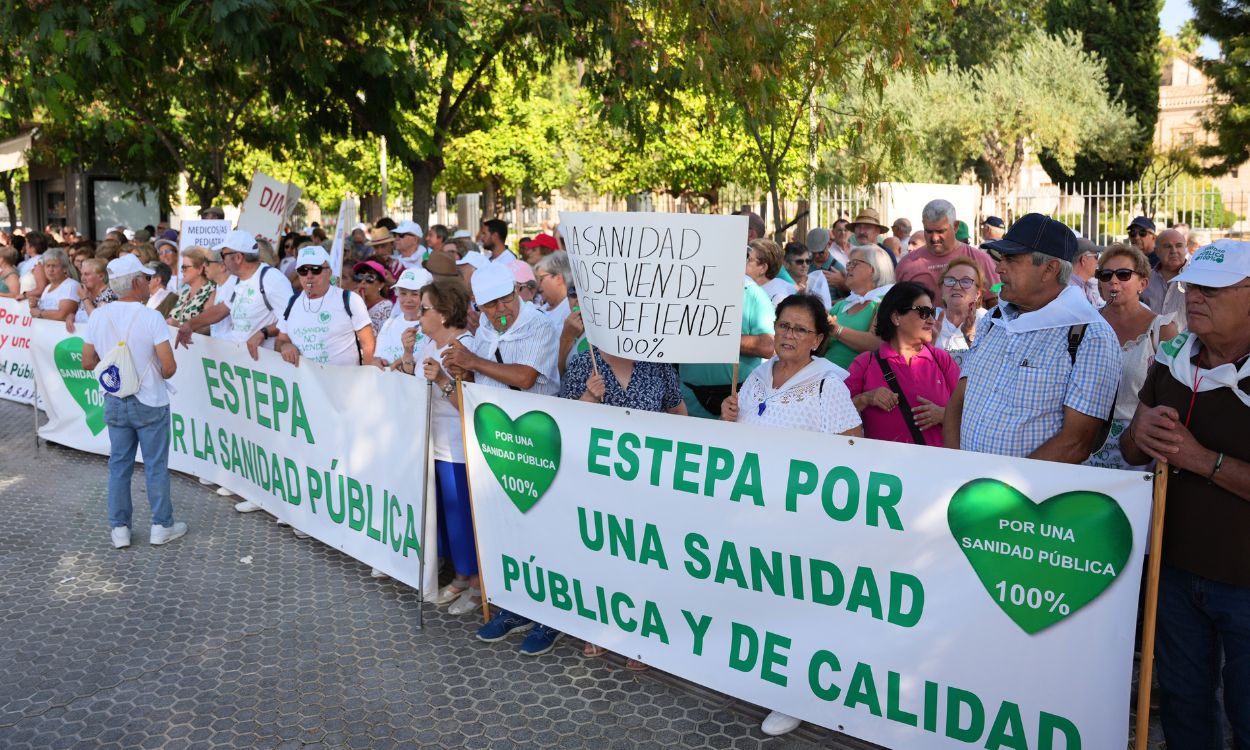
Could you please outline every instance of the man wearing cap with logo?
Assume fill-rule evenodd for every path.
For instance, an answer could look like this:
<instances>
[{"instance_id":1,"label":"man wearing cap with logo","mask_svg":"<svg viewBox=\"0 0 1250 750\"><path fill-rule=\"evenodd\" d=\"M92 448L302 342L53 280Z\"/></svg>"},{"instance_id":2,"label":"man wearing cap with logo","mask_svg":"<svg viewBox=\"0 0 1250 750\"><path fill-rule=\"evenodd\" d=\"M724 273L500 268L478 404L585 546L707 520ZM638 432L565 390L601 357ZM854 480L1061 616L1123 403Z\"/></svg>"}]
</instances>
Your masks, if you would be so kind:
<instances>
[{"instance_id":1,"label":"man wearing cap with logo","mask_svg":"<svg viewBox=\"0 0 1250 750\"><path fill-rule=\"evenodd\" d=\"M1004 236L1006 229L1006 224L1002 218L995 216L988 216L982 223L980 227L980 235L982 243L995 241L1000 239Z\"/></svg>"},{"instance_id":2,"label":"man wearing cap with logo","mask_svg":"<svg viewBox=\"0 0 1250 750\"><path fill-rule=\"evenodd\" d=\"M425 258L425 254L422 250L423 230L417 222L410 220L404 220L397 225L393 232L397 254L393 259L399 264L403 270L420 268Z\"/></svg>"},{"instance_id":3,"label":"man wearing cap with logo","mask_svg":"<svg viewBox=\"0 0 1250 750\"><path fill-rule=\"evenodd\" d=\"M482 315L472 351L457 340L443 354L444 365L451 373L472 373L472 379L480 384L546 395L558 395L560 383L557 366L558 334L546 317L534 306L521 300L515 289L515 279L511 266L500 263L493 263L473 273L472 288L475 302Z\"/></svg>"},{"instance_id":4,"label":"man wearing cap with logo","mask_svg":"<svg viewBox=\"0 0 1250 750\"><path fill-rule=\"evenodd\" d=\"M1158 263L1151 272L1147 286L1141 295L1141 302L1158 315L1172 316L1179 329L1184 330L1187 326L1185 314L1186 303L1184 287L1177 278L1189 260L1187 240L1184 234L1174 228L1161 231L1155 239L1155 249L1158 259Z\"/></svg>"},{"instance_id":5,"label":"man wearing cap with logo","mask_svg":"<svg viewBox=\"0 0 1250 750\"><path fill-rule=\"evenodd\" d=\"M218 249L226 268L238 279L228 296L224 296L219 289L214 303L180 327L177 337L177 345L188 347L194 330L228 319L232 322L225 338L239 342L246 342L259 332L266 347L273 348L269 340L277 336L276 321L293 295L293 289L288 279L275 269L260 261L260 250L255 238L247 231L235 230L230 232Z\"/></svg>"},{"instance_id":6,"label":"man wearing cap with logo","mask_svg":"<svg viewBox=\"0 0 1250 750\"><path fill-rule=\"evenodd\" d=\"M110 443L108 494L108 516L114 548L130 546L132 511L131 482L137 448L142 448L147 494L152 516L150 544L161 545L184 536L188 524L174 521L168 467L170 440L170 411L166 380L175 374L177 367L170 344L168 328L160 314L146 307L153 270L143 266L136 255L128 253L107 264L110 287L120 299L98 309L89 319L83 336L82 367L92 371L122 341L133 362L139 383L137 392L122 398L104 390L104 408Z\"/></svg>"},{"instance_id":7,"label":"man wearing cap with logo","mask_svg":"<svg viewBox=\"0 0 1250 750\"><path fill-rule=\"evenodd\" d=\"M1234 748L1250 747L1250 555L1246 554L1250 531L1250 367L1250 242L1221 240L1201 248L1176 279L1184 285L1189 330L1161 345L1140 393L1140 402L1132 422L1119 440L1128 462L1166 461L1169 467L1158 606L1156 652L1163 730L1169 748L1224 748L1224 718L1232 727ZM1220 716L1217 698L1222 676L1224 716Z\"/></svg>"},{"instance_id":8,"label":"man wearing cap with logo","mask_svg":"<svg viewBox=\"0 0 1250 750\"><path fill-rule=\"evenodd\" d=\"M937 199L926 204L922 211L922 221L926 245L908 253L897 262L896 277L897 282L911 281L918 283L931 290L940 290L938 276L947 263L959 256L972 258L980 267L990 287L999 282L998 273L993 260L986 253L954 239L958 222L954 205L945 200Z\"/></svg>"},{"instance_id":9,"label":"man wearing cap with logo","mask_svg":"<svg viewBox=\"0 0 1250 750\"><path fill-rule=\"evenodd\" d=\"M1001 304L981 320L973 346L963 361L962 376L947 406L944 424L945 446L964 450L1077 464L1083 462L1099 446L1095 444L1104 423L1110 418L1121 373L1120 346L1115 332L1078 289L1069 285L1072 259L1076 252L1076 238L1068 226L1035 212L1020 218L1002 238L985 246L1000 257L997 267L1002 279Z\"/></svg>"},{"instance_id":10,"label":"man wearing cap with logo","mask_svg":"<svg viewBox=\"0 0 1250 750\"><path fill-rule=\"evenodd\" d=\"M1138 216L1133 219L1128 227L1127 234L1129 243L1143 252L1146 256L1152 268L1158 264L1160 258L1155 254L1156 234L1156 226L1152 220L1144 216Z\"/></svg>"},{"instance_id":11,"label":"man wearing cap with logo","mask_svg":"<svg viewBox=\"0 0 1250 750\"><path fill-rule=\"evenodd\" d=\"M366 303L358 294L344 290L331 284L330 258L324 249L315 244L301 248L297 257L296 269L302 289L290 298L276 323L277 331L275 349L285 361L297 366L301 357L321 364L345 366L372 364L375 342L375 337ZM266 338L267 331L261 329L246 341L253 359L258 359L258 350Z\"/></svg>"}]
</instances>

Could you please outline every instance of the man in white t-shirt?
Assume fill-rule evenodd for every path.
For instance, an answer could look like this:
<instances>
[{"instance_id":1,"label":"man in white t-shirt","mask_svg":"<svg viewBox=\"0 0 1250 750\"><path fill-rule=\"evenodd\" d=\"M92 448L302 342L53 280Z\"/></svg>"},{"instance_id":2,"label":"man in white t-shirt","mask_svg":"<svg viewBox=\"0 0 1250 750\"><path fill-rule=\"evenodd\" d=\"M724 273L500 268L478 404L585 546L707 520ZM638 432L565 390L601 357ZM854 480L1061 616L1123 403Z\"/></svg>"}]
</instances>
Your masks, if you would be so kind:
<instances>
[{"instance_id":1,"label":"man in white t-shirt","mask_svg":"<svg viewBox=\"0 0 1250 750\"><path fill-rule=\"evenodd\" d=\"M417 222L410 220L404 220L397 225L392 234L395 238L395 253L393 258L404 270L421 268L426 255L422 246L424 234L422 228Z\"/></svg>"},{"instance_id":2,"label":"man in white t-shirt","mask_svg":"<svg viewBox=\"0 0 1250 750\"><path fill-rule=\"evenodd\" d=\"M120 299L98 309L89 319L85 330L81 361L84 369L92 370L123 340L141 384L137 392L122 399L104 391L105 418L110 440L108 495L108 513L113 545L117 548L130 546L132 509L131 482L137 449L142 448L147 493L152 515L150 544L161 545L183 536L187 530L187 523L174 521L168 467L170 440L170 411L166 380L174 375L176 366L165 321L159 313L146 307L152 270L143 266L135 255L122 255L107 265L111 288Z\"/></svg>"},{"instance_id":3,"label":"man in white t-shirt","mask_svg":"<svg viewBox=\"0 0 1250 750\"><path fill-rule=\"evenodd\" d=\"M259 247L254 237L244 230L234 230L228 234L219 251L226 268L238 279L235 287L227 297L218 291L214 304L182 325L179 330L176 344L184 347L189 346L192 332L201 327L217 323L229 317L231 324L223 338L244 343L258 331L267 330L276 335L274 324L293 294L291 283L280 272L260 261ZM268 336L263 340L266 348L273 348Z\"/></svg>"},{"instance_id":4,"label":"man in white t-shirt","mask_svg":"<svg viewBox=\"0 0 1250 750\"><path fill-rule=\"evenodd\" d=\"M367 307L360 296L331 284L330 258L324 249L315 244L300 249L295 268L303 289L288 300L276 324L275 348L285 361L297 366L302 358L329 365L352 366L372 363L375 344L375 337ZM258 357L258 349L271 332L268 328L261 328L247 341L248 348L254 359Z\"/></svg>"}]
</instances>

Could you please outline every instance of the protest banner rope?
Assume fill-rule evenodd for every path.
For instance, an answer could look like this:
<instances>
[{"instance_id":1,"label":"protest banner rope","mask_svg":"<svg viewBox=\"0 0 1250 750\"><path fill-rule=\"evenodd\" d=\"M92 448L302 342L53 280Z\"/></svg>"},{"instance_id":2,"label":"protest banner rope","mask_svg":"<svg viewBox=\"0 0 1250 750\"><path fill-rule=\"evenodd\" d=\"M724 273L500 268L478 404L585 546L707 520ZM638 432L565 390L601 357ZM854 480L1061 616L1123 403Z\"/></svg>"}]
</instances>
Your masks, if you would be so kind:
<instances>
[{"instance_id":1,"label":"protest banner rope","mask_svg":"<svg viewBox=\"0 0 1250 750\"><path fill-rule=\"evenodd\" d=\"M1161 565L1164 519L1168 478L1168 464L1160 461L1156 466L1153 479L1152 511L1149 548L1152 552L1147 558L1147 574L1142 636L1138 697L1136 709L1135 738L1135 750L1147 750L1149 730L1150 706L1160 570Z\"/></svg>"}]
</instances>

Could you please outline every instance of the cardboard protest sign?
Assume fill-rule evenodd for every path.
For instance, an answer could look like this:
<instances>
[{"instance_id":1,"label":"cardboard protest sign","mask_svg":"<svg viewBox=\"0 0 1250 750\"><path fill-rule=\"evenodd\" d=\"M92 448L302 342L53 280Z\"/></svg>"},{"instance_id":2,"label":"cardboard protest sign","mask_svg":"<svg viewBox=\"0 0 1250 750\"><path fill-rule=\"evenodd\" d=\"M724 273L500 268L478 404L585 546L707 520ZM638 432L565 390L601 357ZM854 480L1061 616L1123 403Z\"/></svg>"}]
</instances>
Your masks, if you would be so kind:
<instances>
[{"instance_id":1,"label":"cardboard protest sign","mask_svg":"<svg viewBox=\"0 0 1250 750\"><path fill-rule=\"evenodd\" d=\"M356 218L357 207L355 199L349 196L344 198L341 204L330 253L330 266L332 276L337 277L342 273L344 248L352 223Z\"/></svg>"},{"instance_id":2,"label":"cardboard protest sign","mask_svg":"<svg viewBox=\"0 0 1250 750\"><path fill-rule=\"evenodd\" d=\"M1147 474L1049 463L840 436L685 418L464 384L462 405L467 460L483 584L490 603L692 681L889 748L939 750L974 747L1065 750L1126 747L1135 619L1153 487Z\"/></svg>"},{"instance_id":3,"label":"cardboard protest sign","mask_svg":"<svg viewBox=\"0 0 1250 750\"><path fill-rule=\"evenodd\" d=\"M288 194L293 185L275 179L259 171L254 174L249 192L240 213L237 228L262 237L273 243L277 241L290 210L288 203Z\"/></svg>"},{"instance_id":4,"label":"cardboard protest sign","mask_svg":"<svg viewBox=\"0 0 1250 750\"><path fill-rule=\"evenodd\" d=\"M221 245L225 240L226 236L231 229L230 222L226 220L186 220L182 222L179 238L179 251L181 252L196 246L214 249Z\"/></svg>"},{"instance_id":5,"label":"cardboard protest sign","mask_svg":"<svg viewBox=\"0 0 1250 750\"><path fill-rule=\"evenodd\" d=\"M590 343L610 353L635 360L700 363L725 363L739 360L747 227L746 217L652 213L562 213L559 227L571 264L583 322Z\"/></svg>"},{"instance_id":6,"label":"cardboard protest sign","mask_svg":"<svg viewBox=\"0 0 1250 750\"><path fill-rule=\"evenodd\" d=\"M242 344L196 336L191 349L174 349L178 367L170 397L170 468L208 479L261 506L266 512L415 588L420 586L418 556L427 550L426 595L437 589L436 517L432 491L422 523L422 489L433 476L425 467L427 386L413 378L368 367L334 367L303 361L296 368L264 348L255 362ZM45 440L108 456L110 446L102 392L93 374L81 367L83 339L56 322L35 320L32 354L48 420L38 432ZM355 418L363 410L376 412L368 422Z\"/></svg>"}]
</instances>

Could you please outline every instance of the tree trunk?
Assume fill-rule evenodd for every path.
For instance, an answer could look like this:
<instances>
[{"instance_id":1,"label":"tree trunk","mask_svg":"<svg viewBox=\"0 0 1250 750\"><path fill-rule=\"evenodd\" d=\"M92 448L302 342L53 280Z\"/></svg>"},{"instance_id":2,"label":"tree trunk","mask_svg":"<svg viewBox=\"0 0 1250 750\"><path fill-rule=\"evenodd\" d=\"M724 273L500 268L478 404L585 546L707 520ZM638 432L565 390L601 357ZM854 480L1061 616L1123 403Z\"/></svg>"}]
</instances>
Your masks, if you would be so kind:
<instances>
[{"instance_id":1,"label":"tree trunk","mask_svg":"<svg viewBox=\"0 0 1250 750\"><path fill-rule=\"evenodd\" d=\"M430 206L433 199L433 182L443 169L443 163L441 158L436 157L413 161L409 161L406 165L412 174L413 220L424 225L428 220Z\"/></svg>"},{"instance_id":2,"label":"tree trunk","mask_svg":"<svg viewBox=\"0 0 1250 750\"><path fill-rule=\"evenodd\" d=\"M488 177L486 181L483 197L481 211L482 220L492 219L496 217L496 205L498 192L495 177Z\"/></svg>"},{"instance_id":3,"label":"tree trunk","mask_svg":"<svg viewBox=\"0 0 1250 750\"><path fill-rule=\"evenodd\" d=\"M768 169L769 189L773 211L773 222L774 230L772 234L773 239L780 244L784 244L784 234L783 230L784 222L781 212L781 207L779 197L779 176L778 178L779 165L769 165Z\"/></svg>"}]
</instances>

